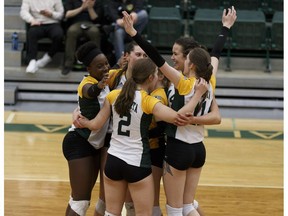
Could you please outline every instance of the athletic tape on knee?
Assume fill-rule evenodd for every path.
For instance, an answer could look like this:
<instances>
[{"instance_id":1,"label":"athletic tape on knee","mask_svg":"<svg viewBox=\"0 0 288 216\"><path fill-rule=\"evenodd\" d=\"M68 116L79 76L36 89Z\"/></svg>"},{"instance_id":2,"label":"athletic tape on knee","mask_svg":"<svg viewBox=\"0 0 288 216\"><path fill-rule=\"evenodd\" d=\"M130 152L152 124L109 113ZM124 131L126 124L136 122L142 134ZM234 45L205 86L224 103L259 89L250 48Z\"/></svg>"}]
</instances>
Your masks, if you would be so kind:
<instances>
[{"instance_id":1,"label":"athletic tape on knee","mask_svg":"<svg viewBox=\"0 0 288 216\"><path fill-rule=\"evenodd\" d=\"M117 216L113 214L106 211L105 212L104 216Z\"/></svg>"},{"instance_id":2,"label":"athletic tape on knee","mask_svg":"<svg viewBox=\"0 0 288 216\"><path fill-rule=\"evenodd\" d=\"M98 200L95 207L96 212L102 215L104 215L105 214L106 206L105 202L101 199L98 199Z\"/></svg>"},{"instance_id":3,"label":"athletic tape on knee","mask_svg":"<svg viewBox=\"0 0 288 216\"><path fill-rule=\"evenodd\" d=\"M135 210L133 202L125 202L125 205L127 216L135 216Z\"/></svg>"},{"instance_id":4,"label":"athletic tape on knee","mask_svg":"<svg viewBox=\"0 0 288 216\"><path fill-rule=\"evenodd\" d=\"M72 197L70 197L69 204L72 210L77 213L77 214L81 216L85 216L86 214L86 212L90 204L90 201L88 200L84 200L74 201Z\"/></svg>"},{"instance_id":5,"label":"athletic tape on knee","mask_svg":"<svg viewBox=\"0 0 288 216\"><path fill-rule=\"evenodd\" d=\"M196 200L194 200L193 203L194 208L197 210L199 205L198 201Z\"/></svg>"},{"instance_id":6,"label":"athletic tape on knee","mask_svg":"<svg viewBox=\"0 0 288 216\"><path fill-rule=\"evenodd\" d=\"M154 206L153 209L152 216L161 216L162 214L161 210L159 206Z\"/></svg>"},{"instance_id":7,"label":"athletic tape on knee","mask_svg":"<svg viewBox=\"0 0 288 216\"><path fill-rule=\"evenodd\" d=\"M182 212L183 208L174 208L170 206L167 204L166 203L166 207L167 215L170 216L182 216Z\"/></svg>"},{"instance_id":8,"label":"athletic tape on knee","mask_svg":"<svg viewBox=\"0 0 288 216\"><path fill-rule=\"evenodd\" d=\"M190 212L193 212L191 211L195 210L195 208L193 204L191 203L189 204L184 204L183 207L183 216L188 216Z\"/></svg>"}]
</instances>

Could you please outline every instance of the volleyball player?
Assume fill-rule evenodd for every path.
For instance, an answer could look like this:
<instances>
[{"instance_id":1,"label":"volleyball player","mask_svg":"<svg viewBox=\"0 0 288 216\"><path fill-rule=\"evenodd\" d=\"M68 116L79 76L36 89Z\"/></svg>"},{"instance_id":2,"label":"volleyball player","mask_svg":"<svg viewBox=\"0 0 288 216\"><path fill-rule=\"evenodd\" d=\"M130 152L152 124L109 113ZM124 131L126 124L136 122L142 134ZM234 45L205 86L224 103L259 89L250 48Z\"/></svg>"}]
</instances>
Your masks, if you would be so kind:
<instances>
[{"instance_id":1,"label":"volleyball player","mask_svg":"<svg viewBox=\"0 0 288 216\"><path fill-rule=\"evenodd\" d=\"M112 106L113 126L112 136L105 168L105 181L106 215L120 215L125 198L126 192L128 187L131 194L135 208L136 215L140 214L151 215L152 212L154 193L153 181L151 171L151 165L148 140L148 129L151 119L151 114L162 120L172 123L176 121L178 114L168 107L160 103L158 99L148 95L155 88L155 84L158 78L157 73L157 69L150 59L138 59L135 64L132 71L132 77L128 79L121 90L115 90L109 93L103 107L97 116L93 120L89 121L86 119L80 119L81 124L92 130L96 130L102 127L104 123L111 115L111 108ZM192 100L178 112L186 113L194 109L196 103L207 90L206 83L202 80L199 84L194 97L194 101Z\"/></svg>"}]
</instances>

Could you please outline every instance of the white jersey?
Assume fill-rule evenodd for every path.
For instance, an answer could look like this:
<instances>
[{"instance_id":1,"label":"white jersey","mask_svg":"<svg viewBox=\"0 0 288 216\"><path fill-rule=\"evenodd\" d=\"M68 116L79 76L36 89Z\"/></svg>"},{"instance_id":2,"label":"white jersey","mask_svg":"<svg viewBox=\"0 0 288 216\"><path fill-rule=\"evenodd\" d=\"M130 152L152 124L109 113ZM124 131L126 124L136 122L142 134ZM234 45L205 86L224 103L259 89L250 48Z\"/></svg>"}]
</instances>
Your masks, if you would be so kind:
<instances>
[{"instance_id":1,"label":"white jersey","mask_svg":"<svg viewBox=\"0 0 288 216\"><path fill-rule=\"evenodd\" d=\"M181 74L181 78L177 87L177 90L173 84L169 88L167 94L169 106L174 110L177 111L182 108L185 104L189 102L195 93L195 89L194 88L196 80L195 78L186 78ZM203 141L204 137L204 125L189 125L177 127L176 125L169 124L166 131L167 136L175 138L182 141L190 144L199 142ZM215 76L212 76L209 85L208 92L205 98L202 98L201 102L199 102L199 110L196 106L195 110L197 113L193 112L195 116L199 116L207 114L210 110L211 105L213 98L216 82Z\"/></svg>"},{"instance_id":2,"label":"white jersey","mask_svg":"<svg viewBox=\"0 0 288 216\"><path fill-rule=\"evenodd\" d=\"M96 116L103 106L106 97L110 90L108 86L105 86L101 91L99 95L94 99L90 99L83 97L82 92L83 87L87 84L97 84L98 82L96 79L89 75L83 78L79 86L78 87L78 103L82 115L89 119L93 119ZM87 128L76 128L73 124L72 127L68 130L71 131L76 131L83 137L96 149L102 148L104 144L104 140L108 129L109 121L106 121L102 128L96 131L92 131Z\"/></svg>"},{"instance_id":3,"label":"white jersey","mask_svg":"<svg viewBox=\"0 0 288 216\"><path fill-rule=\"evenodd\" d=\"M149 126L151 122L153 109L156 103L160 102L159 100L149 95L143 90L135 92L135 98L132 106L130 111L125 116L121 116L116 112L114 108L114 104L121 90L115 90L108 94L107 98L112 106L113 124L113 128L112 135L109 148L108 153L119 158L127 163L127 164L139 167L151 167L151 163L148 133Z\"/></svg>"}]
</instances>

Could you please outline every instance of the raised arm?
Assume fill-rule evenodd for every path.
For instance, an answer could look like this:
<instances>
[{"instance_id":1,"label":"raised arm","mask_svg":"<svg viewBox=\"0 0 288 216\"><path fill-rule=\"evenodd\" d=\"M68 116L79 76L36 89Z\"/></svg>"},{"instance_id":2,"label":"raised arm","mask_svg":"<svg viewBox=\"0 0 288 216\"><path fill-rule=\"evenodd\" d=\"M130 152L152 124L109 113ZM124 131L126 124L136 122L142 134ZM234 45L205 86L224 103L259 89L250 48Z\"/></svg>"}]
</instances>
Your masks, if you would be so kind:
<instances>
[{"instance_id":1,"label":"raised arm","mask_svg":"<svg viewBox=\"0 0 288 216\"><path fill-rule=\"evenodd\" d=\"M228 10L227 12L225 8L223 11L222 18L222 23L223 25L219 34L217 38L210 54L211 56L211 63L213 67L213 73L216 77L216 74L218 70L219 60L220 56L225 44L227 37L229 33L230 28L232 27L235 22L237 17L236 15L236 11L234 8L234 6L232 6L232 9L228 8Z\"/></svg>"},{"instance_id":2,"label":"raised arm","mask_svg":"<svg viewBox=\"0 0 288 216\"><path fill-rule=\"evenodd\" d=\"M127 12L123 11L123 21L125 30L133 39L145 52L159 68L164 75L176 86L177 86L180 79L180 73L175 69L169 65L168 64L155 48L148 42L141 37L133 26L133 18Z\"/></svg>"}]
</instances>

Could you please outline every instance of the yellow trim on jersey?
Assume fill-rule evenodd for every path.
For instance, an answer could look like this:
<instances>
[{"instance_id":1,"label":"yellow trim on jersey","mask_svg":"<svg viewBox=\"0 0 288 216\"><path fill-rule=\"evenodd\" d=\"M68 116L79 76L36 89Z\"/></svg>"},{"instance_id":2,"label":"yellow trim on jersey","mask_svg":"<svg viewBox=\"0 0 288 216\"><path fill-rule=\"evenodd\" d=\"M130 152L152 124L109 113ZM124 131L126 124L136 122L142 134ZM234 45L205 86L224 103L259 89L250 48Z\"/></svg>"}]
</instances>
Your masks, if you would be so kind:
<instances>
[{"instance_id":1,"label":"yellow trim on jersey","mask_svg":"<svg viewBox=\"0 0 288 216\"><path fill-rule=\"evenodd\" d=\"M160 100L153 97L149 95L148 94L146 91L142 90L140 90L141 95L142 99L142 109L144 113L148 114L152 114L154 107L156 103L161 102ZM114 103L121 91L121 89L117 89L112 91L106 96L111 106Z\"/></svg>"},{"instance_id":2,"label":"yellow trim on jersey","mask_svg":"<svg viewBox=\"0 0 288 216\"><path fill-rule=\"evenodd\" d=\"M84 85L89 84L87 83L94 85L92 84L97 84L98 82L95 78L89 75L87 76L85 76L79 85L77 90L78 92L79 97L81 97L82 99L83 95L82 90L84 86Z\"/></svg>"},{"instance_id":3,"label":"yellow trim on jersey","mask_svg":"<svg viewBox=\"0 0 288 216\"><path fill-rule=\"evenodd\" d=\"M158 87L160 88L155 89L150 95L160 100L162 104L167 105L168 105L168 101L167 96L163 87Z\"/></svg>"},{"instance_id":4,"label":"yellow trim on jersey","mask_svg":"<svg viewBox=\"0 0 288 216\"><path fill-rule=\"evenodd\" d=\"M152 114L153 112L154 107L158 102L162 102L160 100L150 95L147 95L149 94L145 91L143 90L139 91L141 92L142 100L142 109L144 113L148 114Z\"/></svg>"},{"instance_id":5,"label":"yellow trim on jersey","mask_svg":"<svg viewBox=\"0 0 288 216\"><path fill-rule=\"evenodd\" d=\"M118 73L120 73L122 69L113 69L109 70L109 80L108 84L110 89L112 88L112 85Z\"/></svg>"},{"instance_id":6,"label":"yellow trim on jersey","mask_svg":"<svg viewBox=\"0 0 288 216\"><path fill-rule=\"evenodd\" d=\"M186 95L190 93L196 81L196 78L194 77L187 78L182 74L180 74L180 80L178 84L177 89L180 95ZM212 86L213 90L214 91L215 91L216 85L216 78L214 74L211 77L210 82Z\"/></svg>"},{"instance_id":7,"label":"yellow trim on jersey","mask_svg":"<svg viewBox=\"0 0 288 216\"><path fill-rule=\"evenodd\" d=\"M106 96L106 100L107 98L111 106L113 103L114 103L121 91L121 89L116 89L112 91Z\"/></svg>"}]
</instances>

